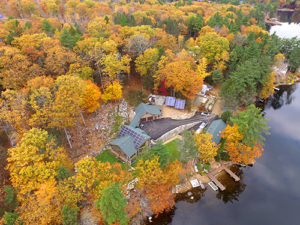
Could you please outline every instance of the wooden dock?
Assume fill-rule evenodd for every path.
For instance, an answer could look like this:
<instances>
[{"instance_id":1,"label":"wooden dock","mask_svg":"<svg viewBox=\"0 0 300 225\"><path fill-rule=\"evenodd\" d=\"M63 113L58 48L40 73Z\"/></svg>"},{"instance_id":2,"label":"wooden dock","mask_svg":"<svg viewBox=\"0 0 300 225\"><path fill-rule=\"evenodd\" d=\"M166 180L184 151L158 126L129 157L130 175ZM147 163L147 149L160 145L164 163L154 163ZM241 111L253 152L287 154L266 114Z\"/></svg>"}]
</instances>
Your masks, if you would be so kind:
<instances>
[{"instance_id":1,"label":"wooden dock","mask_svg":"<svg viewBox=\"0 0 300 225\"><path fill-rule=\"evenodd\" d=\"M222 185L214 176L215 175L208 174L208 176L212 181L213 182L214 182L217 187L222 191L226 190L225 189L225 186Z\"/></svg>"},{"instance_id":2,"label":"wooden dock","mask_svg":"<svg viewBox=\"0 0 300 225\"><path fill-rule=\"evenodd\" d=\"M276 11L278 12L292 12L297 11L295 9L285 8L281 8Z\"/></svg>"},{"instance_id":3,"label":"wooden dock","mask_svg":"<svg viewBox=\"0 0 300 225\"><path fill-rule=\"evenodd\" d=\"M207 175L211 180L211 181L215 183L221 191L223 191L225 190L225 186L215 178L215 175L224 170L226 172L233 178L236 182L240 180L240 178L235 174L226 166L221 161L221 166L209 172Z\"/></svg>"}]
</instances>

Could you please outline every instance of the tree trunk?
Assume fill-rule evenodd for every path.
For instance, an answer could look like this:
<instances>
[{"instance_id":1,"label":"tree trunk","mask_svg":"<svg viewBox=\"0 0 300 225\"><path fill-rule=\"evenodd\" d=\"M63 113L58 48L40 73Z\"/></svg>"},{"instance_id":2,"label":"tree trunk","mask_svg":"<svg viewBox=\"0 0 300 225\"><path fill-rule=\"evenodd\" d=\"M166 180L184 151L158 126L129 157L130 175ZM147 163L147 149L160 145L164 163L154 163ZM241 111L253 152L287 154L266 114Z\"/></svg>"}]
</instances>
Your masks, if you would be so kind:
<instances>
[{"instance_id":1,"label":"tree trunk","mask_svg":"<svg viewBox=\"0 0 300 225\"><path fill-rule=\"evenodd\" d=\"M85 119L84 118L81 110L79 106L79 110L82 121L85 127L86 127Z\"/></svg>"},{"instance_id":2,"label":"tree trunk","mask_svg":"<svg viewBox=\"0 0 300 225\"><path fill-rule=\"evenodd\" d=\"M70 141L69 136L68 136L66 128L64 128L64 131L68 142L71 149L72 149L72 145Z\"/></svg>"}]
</instances>

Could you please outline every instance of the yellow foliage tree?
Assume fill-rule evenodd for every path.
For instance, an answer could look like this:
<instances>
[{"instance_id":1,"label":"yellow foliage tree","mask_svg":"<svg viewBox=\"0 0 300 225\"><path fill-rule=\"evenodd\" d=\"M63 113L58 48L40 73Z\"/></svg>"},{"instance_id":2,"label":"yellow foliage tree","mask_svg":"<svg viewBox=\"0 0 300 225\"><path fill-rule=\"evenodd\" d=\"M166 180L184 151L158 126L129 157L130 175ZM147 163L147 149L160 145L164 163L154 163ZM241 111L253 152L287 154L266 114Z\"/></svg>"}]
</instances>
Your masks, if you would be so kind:
<instances>
[{"instance_id":1,"label":"yellow foliage tree","mask_svg":"<svg viewBox=\"0 0 300 225\"><path fill-rule=\"evenodd\" d=\"M106 103L107 101L111 101L118 100L121 98L122 98L122 85L116 80L109 84L108 84L102 96L102 100Z\"/></svg>"},{"instance_id":2,"label":"yellow foliage tree","mask_svg":"<svg viewBox=\"0 0 300 225\"><path fill-rule=\"evenodd\" d=\"M12 185L18 190L18 198L22 203L31 192L38 189L40 185L47 181L54 181L58 173L58 169L63 165L67 168L70 168L70 162L64 148L56 146L54 140L49 138L48 132L37 128L33 128L26 133L16 147L8 149L8 168L10 173Z\"/></svg>"},{"instance_id":3,"label":"yellow foliage tree","mask_svg":"<svg viewBox=\"0 0 300 225\"><path fill-rule=\"evenodd\" d=\"M209 133L203 133L197 134L195 133L194 135L195 143L198 148L199 155L199 159L205 164L207 163L211 163L214 159L214 158L217 154L217 148L216 144L212 141L212 135Z\"/></svg>"},{"instance_id":4,"label":"yellow foliage tree","mask_svg":"<svg viewBox=\"0 0 300 225\"><path fill-rule=\"evenodd\" d=\"M83 106L86 110L86 112L91 113L95 111L100 105L99 101L101 97L101 93L99 87L95 84L89 80L87 80L86 83L84 90L82 94L83 102Z\"/></svg>"},{"instance_id":5,"label":"yellow foliage tree","mask_svg":"<svg viewBox=\"0 0 300 225\"><path fill-rule=\"evenodd\" d=\"M209 32L202 36L199 36L196 40L197 46L191 49L193 50L196 54L207 59L207 63L213 65L215 69L218 68L222 71L226 68L225 64L226 62L229 58L229 42L226 38L222 37L220 37L217 33L213 32Z\"/></svg>"},{"instance_id":6,"label":"yellow foliage tree","mask_svg":"<svg viewBox=\"0 0 300 225\"><path fill-rule=\"evenodd\" d=\"M260 91L259 96L261 98L265 99L269 97L270 95L274 93L274 84L275 80L274 71L270 73L267 78L269 80L266 80L263 84L262 90Z\"/></svg>"}]
</instances>

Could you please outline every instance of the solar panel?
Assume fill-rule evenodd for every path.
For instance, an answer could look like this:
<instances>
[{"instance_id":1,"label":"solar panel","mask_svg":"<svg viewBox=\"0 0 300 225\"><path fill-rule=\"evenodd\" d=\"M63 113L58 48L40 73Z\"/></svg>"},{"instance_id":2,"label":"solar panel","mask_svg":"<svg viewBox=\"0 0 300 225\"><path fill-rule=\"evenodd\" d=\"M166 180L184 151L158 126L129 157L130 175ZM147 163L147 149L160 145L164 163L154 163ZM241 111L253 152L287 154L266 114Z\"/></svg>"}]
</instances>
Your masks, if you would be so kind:
<instances>
[{"instance_id":1,"label":"solar panel","mask_svg":"<svg viewBox=\"0 0 300 225\"><path fill-rule=\"evenodd\" d=\"M140 134L137 133L133 130L125 126L122 126L122 127L118 136L121 137L127 135L129 135L134 138L133 142L136 148L139 148L145 141L145 137L144 137Z\"/></svg>"},{"instance_id":2,"label":"solar panel","mask_svg":"<svg viewBox=\"0 0 300 225\"><path fill-rule=\"evenodd\" d=\"M185 100L181 99L176 99L175 108L178 109L184 109L185 105Z\"/></svg>"},{"instance_id":3,"label":"solar panel","mask_svg":"<svg viewBox=\"0 0 300 225\"><path fill-rule=\"evenodd\" d=\"M167 96L166 98L165 105L168 106L174 106L175 104L175 100L176 98L175 97Z\"/></svg>"}]
</instances>

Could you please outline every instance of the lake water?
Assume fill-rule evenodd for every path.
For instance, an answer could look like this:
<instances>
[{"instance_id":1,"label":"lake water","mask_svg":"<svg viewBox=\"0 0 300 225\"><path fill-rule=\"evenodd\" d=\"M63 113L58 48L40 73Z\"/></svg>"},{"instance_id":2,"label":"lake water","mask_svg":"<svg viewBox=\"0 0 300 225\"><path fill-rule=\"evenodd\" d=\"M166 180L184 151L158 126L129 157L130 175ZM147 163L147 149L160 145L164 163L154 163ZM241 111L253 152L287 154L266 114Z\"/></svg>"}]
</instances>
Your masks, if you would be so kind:
<instances>
[{"instance_id":1,"label":"lake water","mask_svg":"<svg viewBox=\"0 0 300 225\"><path fill-rule=\"evenodd\" d=\"M282 38L287 38L300 37L300 24L296 23L292 23L284 22L286 23L282 23L282 25L279 25L271 26L270 30L270 34L276 33L275 34L278 36Z\"/></svg>"},{"instance_id":2,"label":"lake water","mask_svg":"<svg viewBox=\"0 0 300 225\"><path fill-rule=\"evenodd\" d=\"M271 134L266 137L263 155L256 162L253 167L233 168L234 172L241 177L241 182L235 182L226 174L219 180L227 187L224 192L214 192L209 186L205 191L193 190L194 200L185 195L178 196L174 209L170 213L161 215L150 224L159 225L270 225L300 225L300 114L300 84L296 84L295 86L283 87L278 91L274 95L268 102L265 107L265 117L269 119L268 124ZM273 27L271 32L275 30L279 36L287 33L300 36L300 27L296 29L293 25L288 24L283 26ZM286 25L291 27L283 32L281 29L286 29ZM289 38L292 36L285 36Z\"/></svg>"}]
</instances>

